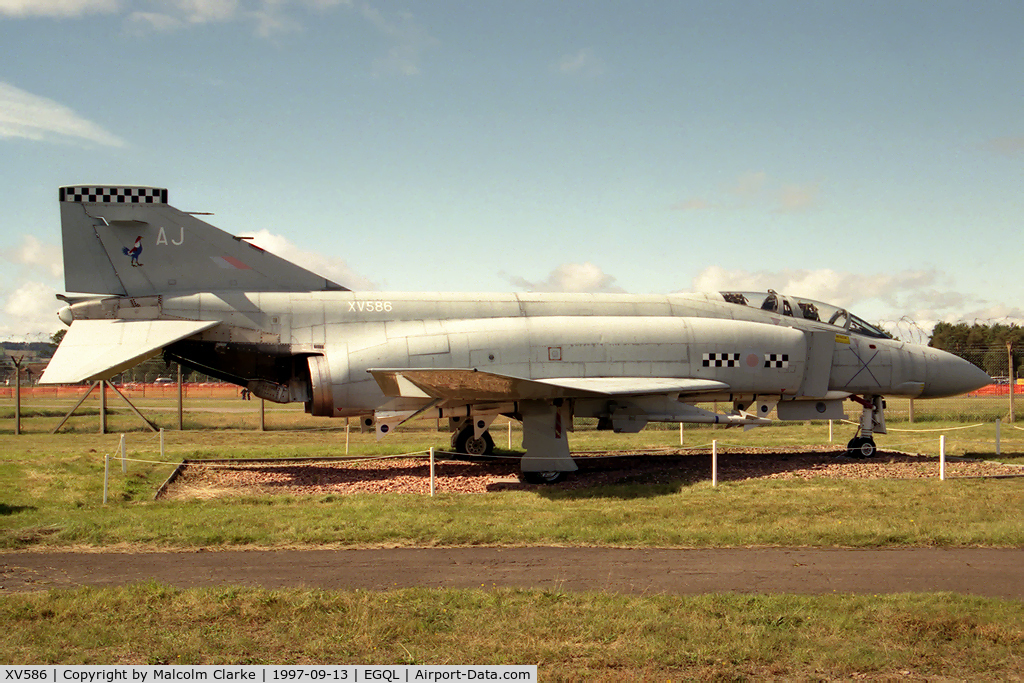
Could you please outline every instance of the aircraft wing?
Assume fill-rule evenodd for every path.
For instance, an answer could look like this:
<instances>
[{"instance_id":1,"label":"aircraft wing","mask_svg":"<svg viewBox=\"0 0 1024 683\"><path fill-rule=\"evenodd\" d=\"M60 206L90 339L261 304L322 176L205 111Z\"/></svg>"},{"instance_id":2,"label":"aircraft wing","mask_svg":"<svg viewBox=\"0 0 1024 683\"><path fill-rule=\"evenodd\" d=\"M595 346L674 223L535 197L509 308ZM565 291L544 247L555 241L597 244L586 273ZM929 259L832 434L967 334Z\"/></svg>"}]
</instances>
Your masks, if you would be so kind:
<instances>
[{"instance_id":1,"label":"aircraft wing","mask_svg":"<svg viewBox=\"0 0 1024 683\"><path fill-rule=\"evenodd\" d=\"M386 395L392 397L425 398L473 402L481 401L534 400L562 398L696 393L728 390L728 385L720 381L685 378L633 377L554 378L535 380L468 369L371 369L370 372Z\"/></svg>"},{"instance_id":2,"label":"aircraft wing","mask_svg":"<svg viewBox=\"0 0 1024 683\"><path fill-rule=\"evenodd\" d=\"M88 380L106 379L155 355L167 345L218 325L219 321L161 320L78 320L72 324L40 379L41 384L73 383Z\"/></svg>"}]
</instances>

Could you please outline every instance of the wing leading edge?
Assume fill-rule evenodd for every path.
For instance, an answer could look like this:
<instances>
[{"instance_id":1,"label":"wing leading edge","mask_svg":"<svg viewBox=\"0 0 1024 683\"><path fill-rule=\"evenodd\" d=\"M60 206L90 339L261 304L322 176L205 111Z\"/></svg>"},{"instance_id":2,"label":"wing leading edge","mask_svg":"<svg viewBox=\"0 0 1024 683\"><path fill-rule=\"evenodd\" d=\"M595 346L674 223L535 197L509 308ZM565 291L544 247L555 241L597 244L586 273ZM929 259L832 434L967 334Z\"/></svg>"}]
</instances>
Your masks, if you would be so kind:
<instances>
[{"instance_id":1,"label":"wing leading edge","mask_svg":"<svg viewBox=\"0 0 1024 683\"><path fill-rule=\"evenodd\" d=\"M155 355L165 346L218 325L218 321L158 320L78 320L72 324L40 379L41 384L57 384L106 379Z\"/></svg>"},{"instance_id":2,"label":"wing leading edge","mask_svg":"<svg viewBox=\"0 0 1024 683\"><path fill-rule=\"evenodd\" d=\"M542 400L579 397L635 396L715 392L728 390L728 385L720 381L686 378L634 377L609 377L529 379L469 369L373 369L369 370L386 396L398 398L424 398L466 402Z\"/></svg>"}]
</instances>

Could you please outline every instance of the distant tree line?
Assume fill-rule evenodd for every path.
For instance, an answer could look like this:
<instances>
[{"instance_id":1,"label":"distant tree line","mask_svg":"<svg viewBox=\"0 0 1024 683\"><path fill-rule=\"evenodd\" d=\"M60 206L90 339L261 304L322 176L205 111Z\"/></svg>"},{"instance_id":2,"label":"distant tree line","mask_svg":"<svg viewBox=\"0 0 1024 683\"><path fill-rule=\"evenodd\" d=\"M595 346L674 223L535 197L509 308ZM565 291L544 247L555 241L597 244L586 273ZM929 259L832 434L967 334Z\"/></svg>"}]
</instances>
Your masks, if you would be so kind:
<instances>
[{"instance_id":1,"label":"distant tree line","mask_svg":"<svg viewBox=\"0 0 1024 683\"><path fill-rule=\"evenodd\" d=\"M934 327L929 345L952 353L970 361L994 377L1006 377L1010 375L1008 363L1007 341L1010 345L1013 365L1013 377L1019 377L1022 364L1024 364L1024 328L1015 325L997 324L986 325L961 323L954 324L941 322Z\"/></svg>"},{"instance_id":2,"label":"distant tree line","mask_svg":"<svg viewBox=\"0 0 1024 683\"><path fill-rule=\"evenodd\" d=\"M47 357L51 355L54 349L54 345L48 342L21 342L5 341L0 343L0 347L6 352L23 353L27 353L34 356L40 356Z\"/></svg>"}]
</instances>

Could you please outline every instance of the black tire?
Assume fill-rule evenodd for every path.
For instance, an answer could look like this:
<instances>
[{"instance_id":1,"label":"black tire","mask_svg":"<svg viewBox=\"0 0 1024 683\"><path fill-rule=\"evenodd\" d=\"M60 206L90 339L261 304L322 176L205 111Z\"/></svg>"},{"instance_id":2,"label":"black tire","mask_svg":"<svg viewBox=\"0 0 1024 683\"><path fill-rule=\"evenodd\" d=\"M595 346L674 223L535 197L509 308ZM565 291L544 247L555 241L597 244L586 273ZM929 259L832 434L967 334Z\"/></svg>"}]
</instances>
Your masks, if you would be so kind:
<instances>
[{"instance_id":1,"label":"black tire","mask_svg":"<svg viewBox=\"0 0 1024 683\"><path fill-rule=\"evenodd\" d=\"M460 431L457 435L454 444L454 448L456 452L477 457L492 455L494 451L494 441L488 431L484 431L480 438L476 438L473 427L471 426Z\"/></svg>"},{"instance_id":2,"label":"black tire","mask_svg":"<svg viewBox=\"0 0 1024 683\"><path fill-rule=\"evenodd\" d=\"M877 450L874 440L868 437L856 437L848 443L848 456L855 458L868 458L872 457L876 454Z\"/></svg>"},{"instance_id":3,"label":"black tire","mask_svg":"<svg viewBox=\"0 0 1024 683\"><path fill-rule=\"evenodd\" d=\"M523 483L532 484L549 485L561 482L567 478L568 473L559 471L549 471L545 472L520 472L520 478Z\"/></svg>"}]
</instances>

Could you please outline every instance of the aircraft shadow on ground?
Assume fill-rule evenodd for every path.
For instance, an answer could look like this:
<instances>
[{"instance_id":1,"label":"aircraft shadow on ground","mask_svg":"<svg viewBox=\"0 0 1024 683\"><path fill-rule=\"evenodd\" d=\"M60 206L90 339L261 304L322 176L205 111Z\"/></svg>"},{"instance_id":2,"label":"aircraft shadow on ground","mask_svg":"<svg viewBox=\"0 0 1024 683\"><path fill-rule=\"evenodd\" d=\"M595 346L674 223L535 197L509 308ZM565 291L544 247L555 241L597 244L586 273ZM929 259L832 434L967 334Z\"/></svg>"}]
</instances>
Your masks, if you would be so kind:
<instances>
[{"instance_id":1,"label":"aircraft shadow on ground","mask_svg":"<svg viewBox=\"0 0 1024 683\"><path fill-rule=\"evenodd\" d=\"M712 459L709 453L681 453L618 455L610 457L577 456L578 470L564 481L551 485L530 485L519 482L519 461L500 452L497 459L480 461L439 460L435 467L439 492L459 491L494 492L514 490L533 491L548 499L583 498L609 498L632 499L671 495L691 486L712 481ZM331 494L403 492L420 494L429 483L429 463L424 460L385 460L359 462L320 462L251 464L227 471L223 483L228 486L264 491ZM835 467L898 463L923 463L923 457L881 452L871 459L850 459L842 447L827 451L720 453L718 457L718 482L725 483L756 479L833 477L842 475ZM473 482L468 488L459 482Z\"/></svg>"},{"instance_id":2,"label":"aircraft shadow on ground","mask_svg":"<svg viewBox=\"0 0 1024 683\"><path fill-rule=\"evenodd\" d=\"M712 456L708 453L688 453L690 454L636 455L600 458L576 458L580 470L563 484L547 487L536 487L542 496L553 498L613 498L631 499L672 495L688 487L703 483L710 483L712 479ZM780 474L804 477L825 476L824 469L841 462L857 462L847 457L845 448L824 452L773 453L719 453L717 481L722 483L756 479L777 478ZM875 461L890 462L890 455L879 453Z\"/></svg>"},{"instance_id":3,"label":"aircraft shadow on ground","mask_svg":"<svg viewBox=\"0 0 1024 683\"><path fill-rule=\"evenodd\" d=\"M35 506L27 506L11 505L0 503L0 515L11 515L29 511L33 511L37 509Z\"/></svg>"}]
</instances>

